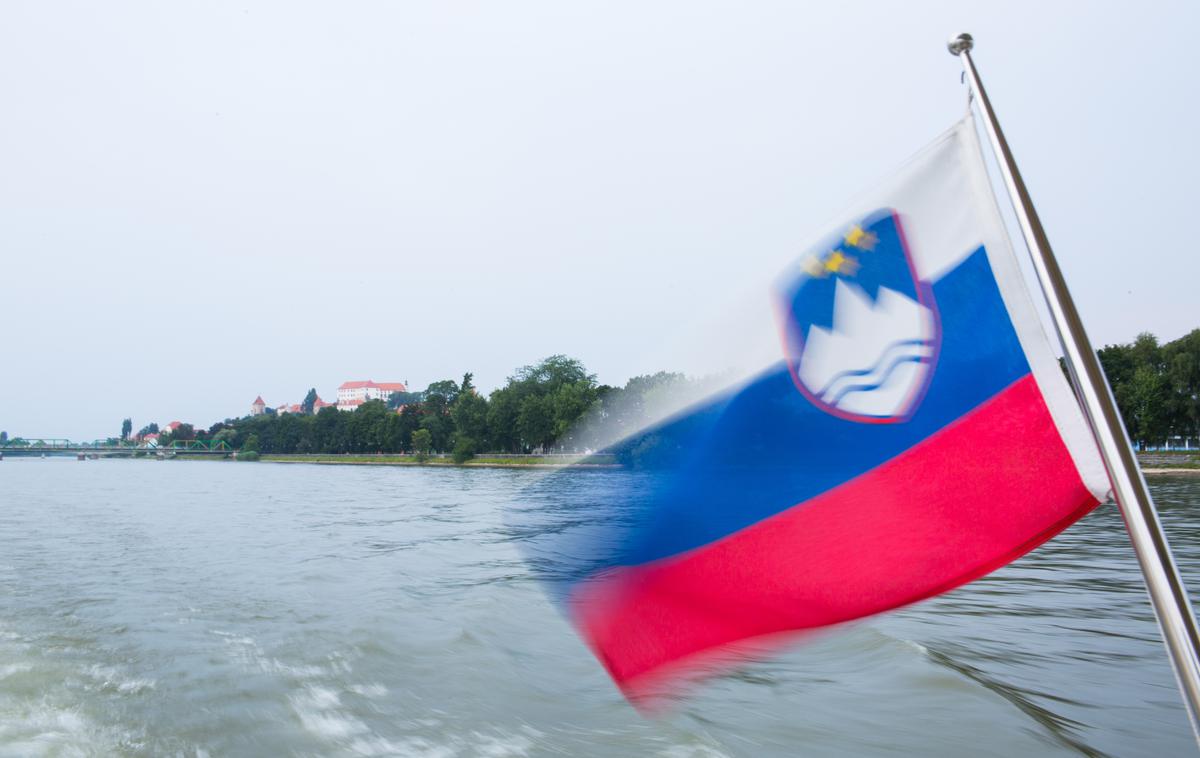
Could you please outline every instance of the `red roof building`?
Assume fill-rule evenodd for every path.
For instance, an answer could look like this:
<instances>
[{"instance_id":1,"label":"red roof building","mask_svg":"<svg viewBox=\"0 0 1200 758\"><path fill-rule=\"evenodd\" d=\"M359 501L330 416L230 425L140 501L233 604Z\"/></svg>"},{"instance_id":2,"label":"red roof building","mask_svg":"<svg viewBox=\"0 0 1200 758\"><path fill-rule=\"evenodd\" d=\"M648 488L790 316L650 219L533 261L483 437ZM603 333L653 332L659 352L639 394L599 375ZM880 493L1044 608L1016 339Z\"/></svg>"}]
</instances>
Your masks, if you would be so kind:
<instances>
[{"instance_id":1,"label":"red roof building","mask_svg":"<svg viewBox=\"0 0 1200 758\"><path fill-rule=\"evenodd\" d=\"M406 385L400 382L377 383L371 380L355 381L348 381L339 386L337 393L337 404L340 409L349 410L357 407L363 401L376 399L387 401L393 393L406 391Z\"/></svg>"},{"instance_id":2,"label":"red roof building","mask_svg":"<svg viewBox=\"0 0 1200 758\"><path fill-rule=\"evenodd\" d=\"M361 398L356 398L338 402L335 407L342 411L353 411L366 402L366 399L359 397Z\"/></svg>"}]
</instances>

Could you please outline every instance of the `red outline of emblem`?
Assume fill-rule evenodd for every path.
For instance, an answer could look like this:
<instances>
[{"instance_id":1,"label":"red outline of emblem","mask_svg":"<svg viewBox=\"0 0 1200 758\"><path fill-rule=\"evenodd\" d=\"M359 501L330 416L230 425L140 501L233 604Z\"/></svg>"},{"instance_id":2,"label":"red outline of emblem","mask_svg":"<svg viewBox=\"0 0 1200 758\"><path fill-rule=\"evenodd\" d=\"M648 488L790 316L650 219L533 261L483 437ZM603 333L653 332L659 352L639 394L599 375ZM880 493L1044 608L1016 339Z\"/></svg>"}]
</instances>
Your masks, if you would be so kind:
<instances>
[{"instance_id":1,"label":"red outline of emblem","mask_svg":"<svg viewBox=\"0 0 1200 758\"><path fill-rule=\"evenodd\" d=\"M869 226L873 219L882 218L883 214L890 214L909 268L910 277L914 285L919 303L932 312L934 325L933 351L927 362L928 366L926 377L919 387L915 388L907 401L902 415L884 417L870 416L848 412L826 403L812 393L799 378L797 368L798 361L804 350L804 337L791 315L790 307L777 299L776 303L781 325L781 338L785 362L794 385L813 405L833 416L853 422L879 424L902 423L911 419L923 400L931 384L940 356L942 341L941 316L933 292L931 284L918 278L915 266L899 213L890 208L882 208L863 217L859 223L863 226Z\"/></svg>"}]
</instances>

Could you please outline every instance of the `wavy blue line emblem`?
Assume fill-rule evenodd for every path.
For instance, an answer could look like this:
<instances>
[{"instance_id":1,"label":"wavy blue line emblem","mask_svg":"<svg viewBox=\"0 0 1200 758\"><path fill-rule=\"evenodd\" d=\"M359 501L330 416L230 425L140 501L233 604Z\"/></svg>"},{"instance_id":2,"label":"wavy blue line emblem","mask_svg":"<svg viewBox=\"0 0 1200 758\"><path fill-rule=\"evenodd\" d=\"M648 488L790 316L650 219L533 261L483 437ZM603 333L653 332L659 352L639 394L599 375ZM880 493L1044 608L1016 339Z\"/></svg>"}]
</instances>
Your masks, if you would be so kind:
<instances>
[{"instance_id":1,"label":"wavy blue line emblem","mask_svg":"<svg viewBox=\"0 0 1200 758\"><path fill-rule=\"evenodd\" d=\"M889 208L874 212L803 256L797 271L780 290L785 352L793 382L806 397L822 410L849 420L868 423L892 423L907 420L920 404L935 369L941 341L940 317L930 284L919 279L897 213Z\"/></svg>"}]
</instances>

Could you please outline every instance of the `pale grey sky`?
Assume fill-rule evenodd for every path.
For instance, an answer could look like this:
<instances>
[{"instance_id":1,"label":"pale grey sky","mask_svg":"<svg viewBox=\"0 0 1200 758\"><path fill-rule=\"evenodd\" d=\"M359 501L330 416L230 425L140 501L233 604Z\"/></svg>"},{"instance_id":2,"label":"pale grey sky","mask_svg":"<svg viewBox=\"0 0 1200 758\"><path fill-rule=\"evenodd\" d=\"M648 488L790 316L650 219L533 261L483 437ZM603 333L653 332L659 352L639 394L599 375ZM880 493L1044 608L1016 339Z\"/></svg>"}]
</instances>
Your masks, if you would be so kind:
<instances>
[{"instance_id":1,"label":"pale grey sky","mask_svg":"<svg viewBox=\"0 0 1200 758\"><path fill-rule=\"evenodd\" d=\"M1095 342L1125 341L1146 329L1168 341L1200 325L1200 259L1188 244L1200 162L1196 140L1197 3L931 3L219 2L67 3L38 0L0 5L0 302L5 318L0 346L0 427L11 434L92 438L116 434L125 415L136 425L177 419L201 425L245 413L257 393L270 403L299 402L311 385L329 400L342 379L408 380L415 388L471 370L486 391L517 367L558 351L579 357L608 384L663 368L663 346L697 314L718 313L745 271L777 267L823 228L846 201L948 127L966 107L959 64L945 52L945 38L965 29L977 38L976 59Z\"/></svg>"}]
</instances>

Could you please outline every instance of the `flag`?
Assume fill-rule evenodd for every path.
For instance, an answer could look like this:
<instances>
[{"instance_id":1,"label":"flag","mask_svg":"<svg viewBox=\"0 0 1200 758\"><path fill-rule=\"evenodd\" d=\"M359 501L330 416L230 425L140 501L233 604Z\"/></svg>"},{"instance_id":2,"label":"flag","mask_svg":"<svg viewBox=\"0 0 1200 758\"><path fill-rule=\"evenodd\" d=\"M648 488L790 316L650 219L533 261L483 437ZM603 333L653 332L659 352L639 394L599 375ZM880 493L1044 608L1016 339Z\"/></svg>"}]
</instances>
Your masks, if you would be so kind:
<instances>
[{"instance_id":1,"label":"flag","mask_svg":"<svg viewBox=\"0 0 1200 758\"><path fill-rule=\"evenodd\" d=\"M579 558L558 587L566 612L621 690L637 699L750 642L774 643L798 632L841 624L943 593L1001 567L1054 536L1105 499L1109 486L1090 434L1045 332L997 209L972 118L966 118L909 161L894 177L861 199L829 235L792 260L768 297L777 318L760 326L778 339L775 356L746 377L611 445L611 452L644 464L642 472L583 497L574 489L576 515L603 511L583 540L558 551Z\"/></svg>"}]
</instances>

